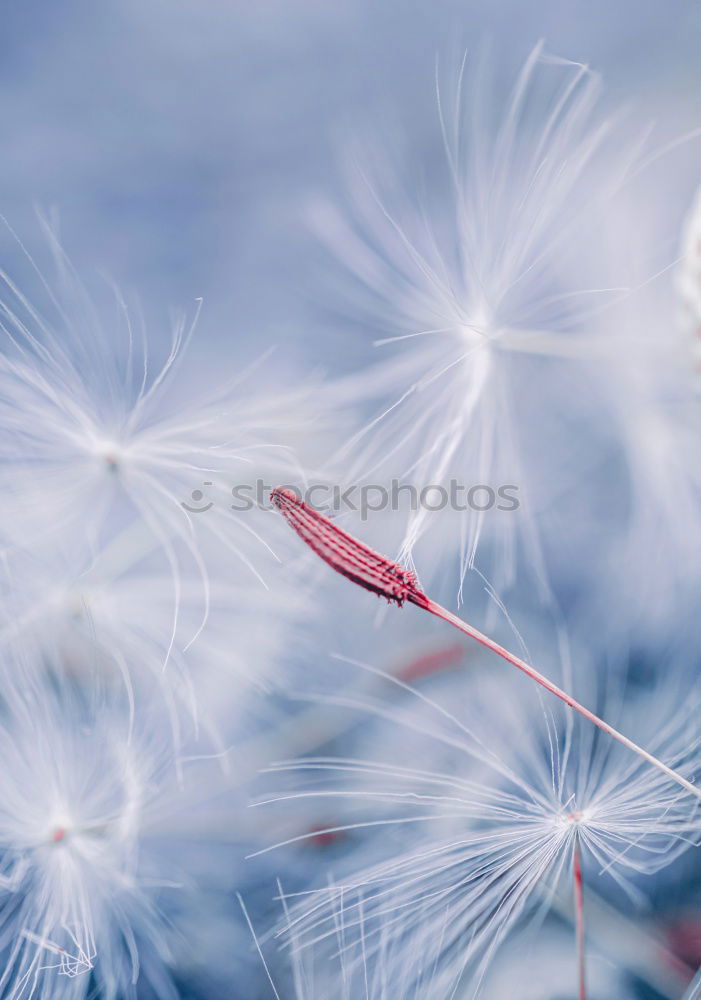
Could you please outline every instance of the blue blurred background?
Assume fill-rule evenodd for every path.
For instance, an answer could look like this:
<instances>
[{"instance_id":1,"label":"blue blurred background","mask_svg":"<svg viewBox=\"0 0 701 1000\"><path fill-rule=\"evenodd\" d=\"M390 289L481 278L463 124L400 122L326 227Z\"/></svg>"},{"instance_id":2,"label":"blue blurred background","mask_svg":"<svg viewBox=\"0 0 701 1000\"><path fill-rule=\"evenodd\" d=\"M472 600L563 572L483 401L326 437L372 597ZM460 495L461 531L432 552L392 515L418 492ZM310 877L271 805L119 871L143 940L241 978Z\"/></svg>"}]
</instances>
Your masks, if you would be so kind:
<instances>
[{"instance_id":1,"label":"blue blurred background","mask_svg":"<svg viewBox=\"0 0 701 1000\"><path fill-rule=\"evenodd\" d=\"M197 343L206 363L216 356L225 372L274 343L291 371L350 366L359 358L334 325L324 278L325 254L310 229L310 207L319 197L344 202L344 161L353 138L386 137L390 152L406 143L418 176L437 153L435 65L489 45L503 92L535 43L544 37L549 52L590 65L604 78L603 106L634 105L637 119L658 121L658 145L701 124L701 5L695 0L396 0L189 0L25 1L3 8L0 71L0 210L10 227L0 227L0 267L13 273L23 264L14 232L41 258L42 237L34 213L58 214L62 242L77 270L90 283L99 272L142 301L146 317L158 325L172 310L204 299ZM659 199L681 221L696 183L697 145ZM254 872L244 894L271 897L272 877Z\"/></svg>"},{"instance_id":2,"label":"blue blurred background","mask_svg":"<svg viewBox=\"0 0 701 1000\"><path fill-rule=\"evenodd\" d=\"M63 243L79 271L102 268L119 285L164 310L205 298L200 335L220 351L233 343L275 341L293 353L316 300L317 250L304 222L307 199L338 190L338 163L347 137L366 128L369 121L400 119L416 143L435 141L434 60L490 43L497 63L513 72L539 37L553 53L589 64L605 76L607 102L634 102L642 116L657 119L674 135L701 121L701 7L692 0L627 2L542 0L437 0L431 4L414 0L266 0L256 4L219 0L126 0L111 2L25 0L5 7L3 14L0 107L3 153L0 163L0 210L30 244L35 206L60 213Z\"/></svg>"}]
</instances>

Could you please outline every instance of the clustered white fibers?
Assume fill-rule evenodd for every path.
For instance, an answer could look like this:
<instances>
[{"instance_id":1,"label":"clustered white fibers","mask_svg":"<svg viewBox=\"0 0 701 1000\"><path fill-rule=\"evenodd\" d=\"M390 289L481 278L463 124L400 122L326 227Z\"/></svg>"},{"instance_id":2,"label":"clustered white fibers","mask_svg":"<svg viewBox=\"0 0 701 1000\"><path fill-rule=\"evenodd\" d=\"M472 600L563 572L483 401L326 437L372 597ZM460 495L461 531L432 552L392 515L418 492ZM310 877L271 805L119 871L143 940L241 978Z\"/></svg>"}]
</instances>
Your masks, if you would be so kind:
<instances>
[{"instance_id":1,"label":"clustered white fibers","mask_svg":"<svg viewBox=\"0 0 701 1000\"><path fill-rule=\"evenodd\" d=\"M385 934L383 927L378 933L379 942L370 956L365 950L362 925L347 941L342 910L337 910L333 952L320 954L309 948L292 948L281 963L278 956L266 957L264 946L248 914L245 903L241 900L251 933L266 970L272 994L278 1000L288 997L298 1000L322 1000L334 996L342 1000L355 1000L359 997L369 1000L390 1000L399 996L405 1000L420 1000L425 997L444 994L434 993L436 964L428 962L417 970L393 959L396 951L409 949L421 956L425 945L421 926L400 943L391 933ZM281 886L280 892L286 919L291 919L286 899ZM296 931L290 926L290 936L294 941Z\"/></svg>"},{"instance_id":2,"label":"clustered white fibers","mask_svg":"<svg viewBox=\"0 0 701 1000\"><path fill-rule=\"evenodd\" d=\"M261 692L279 685L279 652L309 614L302 587L273 573L275 532L290 545L277 520L257 510L240 515L231 507L231 487L290 476L297 463L289 443L310 418L306 388L275 393L269 366L269 392L260 395L251 371L240 372L224 390L208 391L206 403L188 405L183 355L194 326L177 325L159 367L151 368L159 345L134 325L119 295L115 301L121 327L105 327L51 231L46 230L59 273L55 285L34 273L46 297L48 320L6 275L0 323L0 446L3 483L0 642L0 731L5 777L0 814L2 996L14 1000L98 997L108 1000L147 996L175 1000L178 965L202 970L213 949L205 944L206 928L220 941L227 935L232 955L241 938L230 912L218 915L214 887L237 885L246 849L240 839L253 836L240 787L266 759L272 728ZM207 829L199 816L216 795L227 797L227 878L193 879L192 871L203 855L212 866L207 836L221 837L220 829ZM218 975L233 974L225 957L219 954ZM197 936L191 926L198 908L203 929Z\"/></svg>"},{"instance_id":3,"label":"clustered white fibers","mask_svg":"<svg viewBox=\"0 0 701 1000\"><path fill-rule=\"evenodd\" d=\"M181 565L177 584L178 606L175 614L173 577L167 560L158 547L149 552L154 539L136 523L111 542L81 571L79 560L53 559L38 554L18 553L6 556L0 581L3 609L0 619L0 642L8 643L18 636L33 641L43 652L42 664L60 662L64 671L75 678L89 678L97 669L104 684L127 695L133 709L144 698L154 709L159 700L177 744L198 725L214 740L219 716L253 690L270 690L287 683L278 670L284 642L310 618L305 593L277 575L268 589L243 583L235 561L223 561L206 539L198 548L207 570L206 592L198 566L192 559ZM272 599L280 603L276 627L271 627L268 613Z\"/></svg>"},{"instance_id":4,"label":"clustered white fibers","mask_svg":"<svg viewBox=\"0 0 701 1000\"><path fill-rule=\"evenodd\" d=\"M396 1000L421 1000L429 996L439 996L457 1000L465 1000L465 991L449 991L439 983L439 966L431 960L422 961L426 943L421 925L401 939L392 933L391 921L387 920L379 927L377 946L367 951L362 926L347 933L341 911L336 914L336 927L332 948L319 953L316 949L293 946L286 954L289 967L276 974L279 961L265 954L265 942L260 940L253 925L249 925L270 979L271 994L279 1000L292 995L297 1000L322 1000L335 995L342 1000ZM570 937L566 929L559 925L548 927L548 934L529 935L535 940L523 941L528 935L505 946L502 960L491 965L480 994L483 1000L502 1000L506 997L518 996L524 1000L542 1000L543 996L558 996L562 985L571 975ZM590 970L590 984L594 996L602 1000L624 1000L628 995L625 976L614 963L595 951ZM416 955L416 966L410 966L403 960L408 952ZM294 943L295 935L293 926L289 933Z\"/></svg>"},{"instance_id":5,"label":"clustered white fibers","mask_svg":"<svg viewBox=\"0 0 701 1000\"><path fill-rule=\"evenodd\" d=\"M112 323L94 304L47 225L56 280L21 253L42 294L34 301L5 273L0 330L0 996L8 1000L175 1000L179 996L277 995L298 1000L498 1000L559 995L577 980L572 894L575 860L583 866L587 975L595 996L623 998L632 976L671 1000L684 988L668 974L640 925L649 894L679 875L671 867L699 838L698 800L483 651L445 638L444 623L372 601L316 560L320 586L309 601L307 560L277 514L232 510L231 486L245 482L305 482L295 449L306 451L313 428L304 387L274 391L268 356L201 400L185 359L199 305L161 343L115 292ZM439 485L519 484L522 510L379 513L358 532L385 551L393 544L429 585L454 587L456 564L471 623L483 627L474 588L529 662L534 640L550 652L549 675L691 782L698 781L700 694L687 668L676 677L665 655L638 688L625 686L624 641L692 621L701 576L686 552L699 550L699 412L680 339L670 335L670 287L678 277L687 340L699 322L698 209L685 236L686 257L673 274L658 245L649 259L625 261L640 201L629 199L645 142L625 141L618 120L598 110L599 80L582 65L550 57L540 45L528 57L494 121L483 77L469 58L438 96L445 169L416 211L401 200L396 182L361 181L352 224L320 211L320 226L357 279L355 304L366 301L382 360L324 386L324 446L345 436L349 412L364 422L336 456L340 479ZM282 951L268 947L273 889L271 841L284 848ZM255 908L250 920L260 980L246 981L237 895ZM596 507L597 495L620 457L619 479L628 505L619 517ZM244 809L245 785L270 760L288 761L268 767L266 808ZM582 637L590 658L569 651L568 635ZM326 656L340 644L354 659ZM290 576L272 564L283 553Z\"/></svg>"},{"instance_id":6,"label":"clustered white fibers","mask_svg":"<svg viewBox=\"0 0 701 1000\"><path fill-rule=\"evenodd\" d=\"M172 747L145 715L138 731L97 685L77 685L57 674L51 687L28 667L24 655L11 663L3 654L3 700L0 718L0 741L3 763L2 792L0 796L0 846L2 853L2 904L0 908L0 945L3 969L0 994L11 999L101 996L111 998L131 996L139 974L162 997L176 997L168 972L169 960L158 896L172 881L172 872L159 870L159 852L149 854L143 841L144 829L172 775Z\"/></svg>"},{"instance_id":7,"label":"clustered white fibers","mask_svg":"<svg viewBox=\"0 0 701 1000\"><path fill-rule=\"evenodd\" d=\"M443 178L433 183L422 204L408 204L392 179L357 181L352 221L342 220L334 210L319 211L320 226L345 266L357 279L355 300L369 299L366 322L377 334L378 364L332 387L336 397L357 406L372 400L380 407L343 453L356 479L391 479L448 487L453 477L467 486L517 483L529 501L507 516L470 508L453 518L419 509L410 513L399 556L408 564L423 535L428 536L419 570L444 574L444 560L461 547L461 579L473 565L482 534L498 538L493 576L500 587L514 581L518 558L525 556L536 575L543 572L536 513L553 500L541 487L543 470L558 467L558 492L565 492L580 480L589 457L583 425L600 426L602 401L616 393L605 364L616 351L597 332L597 317L628 291L616 284L606 264L606 234L611 205L639 155L641 141L622 142L620 122L598 110L599 81L586 67L550 57L539 46L529 55L497 120L487 118L488 90L468 55L456 81L439 89L440 119L446 162Z\"/></svg>"},{"instance_id":8,"label":"clustered white fibers","mask_svg":"<svg viewBox=\"0 0 701 1000\"><path fill-rule=\"evenodd\" d=\"M235 558L242 559L255 575L267 547L254 528L232 508L230 490L241 481L248 482L253 468L261 477L288 475L298 467L289 446L295 422L303 422L302 391L260 395L249 370L238 371L227 383L210 386L190 402L182 367L200 307L177 319L163 351L137 322L123 300L116 295L116 321L106 326L50 229L46 229L56 261L57 276L52 284L37 272L46 297L46 315L4 274L5 295L0 306L0 327L4 340L0 362L0 452L4 470L3 524L12 524L12 544L45 544L70 553L78 544L95 550L117 526L137 517L167 554L175 575L179 562L178 547L197 559L197 537L209 534Z\"/></svg>"},{"instance_id":9,"label":"clustered white fibers","mask_svg":"<svg viewBox=\"0 0 701 1000\"><path fill-rule=\"evenodd\" d=\"M295 945L332 949L339 923L350 948L375 955L385 934L396 944L421 930L424 943L420 952L399 945L393 952L397 972L417 975L435 965L438 996L475 995L501 944L524 919L545 914L563 892L571 893L574 851L581 851L586 895L616 891L639 904L644 897L643 878L663 869L699 838L697 803L620 746L526 690L510 697L502 678L492 684L463 675L448 687L449 707L395 680L392 686L409 700L399 704L388 697L358 706L376 713L381 724L376 740L363 736L363 757L312 757L278 766L308 780L308 790L289 793L293 803L306 796L333 808L336 801L341 819L333 829L366 829L374 834L352 859L352 871L293 907L289 922ZM689 777L698 765L697 696L670 718L646 722L649 704L620 704L621 726L643 730L649 746Z\"/></svg>"},{"instance_id":10,"label":"clustered white fibers","mask_svg":"<svg viewBox=\"0 0 701 1000\"><path fill-rule=\"evenodd\" d=\"M100 671L72 675L55 662L42 674L33 659L42 652L23 642L14 656L5 651L2 660L4 698L0 706L0 749L5 767L0 818L0 995L8 1000L80 1000L97 997L115 1000L147 996L175 1000L189 975L215 985L215 996L227 989L239 970L249 964L247 937L231 900L256 870L244 871L246 844L259 842L261 831L246 803L243 787L268 752L250 736L256 705L230 700L226 688L218 687L219 701L239 714L227 735L239 741L224 753L216 741L201 737L177 748L156 699L142 691L133 712L121 688L115 691ZM226 802L224 822L211 805L218 797Z\"/></svg>"}]
</instances>

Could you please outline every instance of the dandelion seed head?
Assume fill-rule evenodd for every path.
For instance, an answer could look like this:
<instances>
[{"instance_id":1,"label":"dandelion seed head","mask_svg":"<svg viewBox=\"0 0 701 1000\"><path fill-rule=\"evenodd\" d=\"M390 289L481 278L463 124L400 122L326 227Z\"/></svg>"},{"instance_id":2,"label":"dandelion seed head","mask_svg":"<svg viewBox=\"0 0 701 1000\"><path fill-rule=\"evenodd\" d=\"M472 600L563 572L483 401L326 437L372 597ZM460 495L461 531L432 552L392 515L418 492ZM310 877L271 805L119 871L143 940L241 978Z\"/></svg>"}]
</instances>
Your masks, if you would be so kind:
<instances>
[{"instance_id":1,"label":"dandelion seed head","mask_svg":"<svg viewBox=\"0 0 701 1000\"><path fill-rule=\"evenodd\" d=\"M337 803L339 814L333 828L363 830L387 829L387 850L372 836L338 872L339 889L320 889L309 901L293 907L290 926L303 947L322 947L330 938L339 907L347 940L362 932L366 955L378 954L380 925L387 920L390 939L397 948L397 969L419 971L419 963L436 963L442 988L478 987L501 945L532 914L549 910L565 884L570 885L574 849L581 851L582 863L634 899L642 898L641 879L663 869L698 839L698 805L666 779L602 735L569 723L559 710L541 713L536 695L510 699L495 681L492 693L456 674L440 702L401 686L402 703L393 706L391 696L370 708L382 723L377 751L365 732L360 740L358 757L308 759L280 767L310 777L308 798ZM688 738L693 730L695 703L654 732L666 758L690 765ZM421 926L425 943L420 959L401 946L403 939ZM384 730L390 723L407 735L390 742Z\"/></svg>"},{"instance_id":2,"label":"dandelion seed head","mask_svg":"<svg viewBox=\"0 0 701 1000\"><path fill-rule=\"evenodd\" d=\"M584 809L580 810L570 808L566 810L558 813L554 818L554 824L557 830L568 835L581 829L585 829L594 821L594 815L591 810Z\"/></svg>"},{"instance_id":3,"label":"dandelion seed head","mask_svg":"<svg viewBox=\"0 0 701 1000\"><path fill-rule=\"evenodd\" d=\"M251 486L276 471L276 479L299 469L292 447L294 428L311 421L307 386L276 392L259 392L254 365L243 370L232 361L230 377L197 389L183 362L195 334L199 305L173 320L167 339L160 331L148 332L140 315L116 292L116 317L101 315L50 229L46 234L59 265L56 289L36 268L40 294L46 314L5 275L0 310L4 342L0 359L0 449L7 486L0 497L2 522L13 525L13 543L31 549L91 553L131 520L139 519L169 560L171 575L178 575L182 561L197 560L204 590L207 572L200 552L212 538L260 580L272 554L270 543L262 532L263 518L254 506L244 514L231 500L234 487ZM206 497L208 503L191 507L191 496Z\"/></svg>"},{"instance_id":4,"label":"dandelion seed head","mask_svg":"<svg viewBox=\"0 0 701 1000\"><path fill-rule=\"evenodd\" d=\"M4 686L5 704L0 726L0 748L6 765L0 798L0 930L3 961L0 989L10 1000L46 1000L63 994L57 976L75 980L74 998L88 997L96 986L114 996L129 988L142 970L145 984L151 975L164 984L168 979L170 962L165 920L156 904L156 885L170 880L156 854L145 849L144 835L149 825L169 801L173 749L152 724L137 728L117 702L104 699L100 683L91 691L86 678L79 687L56 674L52 687L42 682L37 674L16 661L14 674ZM22 691L12 688L21 675Z\"/></svg>"},{"instance_id":5,"label":"dandelion seed head","mask_svg":"<svg viewBox=\"0 0 701 1000\"><path fill-rule=\"evenodd\" d=\"M407 198L394 170L366 171L353 186L353 215L347 220L331 210L319 218L322 235L351 276L354 316L376 332L374 346L381 355L375 366L340 381L331 390L337 399L349 398L368 415L366 424L341 452L340 471L346 479L434 484L518 483L523 503L506 517L468 505L438 513L419 508L404 513L398 560L427 578L446 579L446 558L458 567L461 584L474 566L480 545L490 560L483 570L499 591L512 585L520 571L528 572L546 594L548 576L541 536L553 496L541 487L556 467L560 491L581 487L584 442L573 448L573 424L605 429L606 404L614 406L617 388L609 370L627 350L620 338L600 336L595 320L628 294L629 266L608 249L610 234L620 223L615 206L642 150L637 136L621 144L622 120L599 105L600 80L584 65L553 58L538 45L517 74L509 95L497 102L484 101L490 87L471 52L446 86L444 69L437 72L438 116L446 168L441 172L433 158L422 200Z\"/></svg>"},{"instance_id":6,"label":"dandelion seed head","mask_svg":"<svg viewBox=\"0 0 701 1000\"><path fill-rule=\"evenodd\" d=\"M100 461L104 462L109 469L116 471L123 465L127 457L128 453L127 449L115 439L105 438L98 438L92 442L86 442L88 449L92 451Z\"/></svg>"}]
</instances>

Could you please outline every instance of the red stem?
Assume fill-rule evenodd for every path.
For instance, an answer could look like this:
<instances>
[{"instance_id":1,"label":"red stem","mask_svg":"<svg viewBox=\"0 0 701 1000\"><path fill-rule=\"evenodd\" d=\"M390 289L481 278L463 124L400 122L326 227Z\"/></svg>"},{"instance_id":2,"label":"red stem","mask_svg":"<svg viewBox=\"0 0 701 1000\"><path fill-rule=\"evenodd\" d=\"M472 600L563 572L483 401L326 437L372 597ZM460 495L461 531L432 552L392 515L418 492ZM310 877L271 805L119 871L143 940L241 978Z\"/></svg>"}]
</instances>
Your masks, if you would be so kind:
<instances>
[{"instance_id":1,"label":"red stem","mask_svg":"<svg viewBox=\"0 0 701 1000\"><path fill-rule=\"evenodd\" d=\"M580 848L578 837L575 842L573 857L573 879L576 937L577 947L579 1000L586 1000L586 979L585 956L583 889Z\"/></svg>"},{"instance_id":2,"label":"red stem","mask_svg":"<svg viewBox=\"0 0 701 1000\"><path fill-rule=\"evenodd\" d=\"M701 789L614 728L585 707L526 662L497 643L423 594L419 598L409 597L411 602L452 625L498 655L524 673L604 732L635 753L697 797L701 799Z\"/></svg>"},{"instance_id":3,"label":"red stem","mask_svg":"<svg viewBox=\"0 0 701 1000\"><path fill-rule=\"evenodd\" d=\"M414 574L369 547L342 529L334 522L306 503L289 487L276 487L271 493L271 500L304 542L330 567L351 581L401 607L405 603L410 603L446 621L500 656L557 697L603 731L700 799L701 789L612 727L578 702L530 665L432 600L422 591Z\"/></svg>"}]
</instances>

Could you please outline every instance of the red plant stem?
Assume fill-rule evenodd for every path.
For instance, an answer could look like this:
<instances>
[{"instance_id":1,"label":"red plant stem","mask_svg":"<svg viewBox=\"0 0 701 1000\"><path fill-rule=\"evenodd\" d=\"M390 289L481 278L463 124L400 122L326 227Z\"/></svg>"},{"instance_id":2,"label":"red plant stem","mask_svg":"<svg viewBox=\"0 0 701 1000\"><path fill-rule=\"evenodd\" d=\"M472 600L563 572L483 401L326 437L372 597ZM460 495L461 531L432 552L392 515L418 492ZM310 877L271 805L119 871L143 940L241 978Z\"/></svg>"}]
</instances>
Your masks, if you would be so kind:
<instances>
[{"instance_id":1,"label":"red plant stem","mask_svg":"<svg viewBox=\"0 0 701 1000\"><path fill-rule=\"evenodd\" d=\"M449 623L507 661L543 687L600 729L663 773L686 790L701 800L701 789L601 719L527 663L432 600L422 591L415 576L382 554L375 551L342 529L334 522L306 503L288 487L276 487L271 493L271 501L306 544L330 567L356 584L401 607L405 603L410 603Z\"/></svg>"},{"instance_id":2,"label":"red plant stem","mask_svg":"<svg viewBox=\"0 0 701 1000\"><path fill-rule=\"evenodd\" d=\"M604 732L657 768L696 797L701 798L701 789L614 728L585 707L526 662L491 639L429 598L419 606L452 625L498 655L524 673Z\"/></svg>"},{"instance_id":3,"label":"red plant stem","mask_svg":"<svg viewBox=\"0 0 701 1000\"><path fill-rule=\"evenodd\" d=\"M573 883L578 969L578 994L579 1000L586 1000L586 978L585 955L583 886L579 840L576 836L573 855Z\"/></svg>"}]
</instances>

